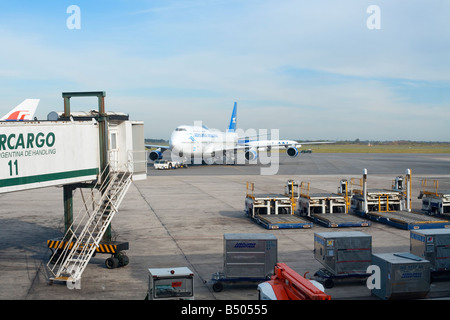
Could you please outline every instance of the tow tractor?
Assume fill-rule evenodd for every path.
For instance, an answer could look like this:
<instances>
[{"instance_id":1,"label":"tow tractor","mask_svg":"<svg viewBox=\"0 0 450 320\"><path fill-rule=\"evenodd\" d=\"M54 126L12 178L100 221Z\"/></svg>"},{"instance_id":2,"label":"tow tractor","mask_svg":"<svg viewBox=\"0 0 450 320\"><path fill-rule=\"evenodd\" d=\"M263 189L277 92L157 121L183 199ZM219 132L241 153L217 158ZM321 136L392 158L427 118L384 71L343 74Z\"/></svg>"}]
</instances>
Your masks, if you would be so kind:
<instances>
[{"instance_id":1,"label":"tow tractor","mask_svg":"<svg viewBox=\"0 0 450 320\"><path fill-rule=\"evenodd\" d=\"M422 199L422 211L429 215L436 216L450 216L450 190L439 190L439 180L433 180L433 187L429 186L427 179L422 179L421 183L422 189L418 197L420 199Z\"/></svg>"},{"instance_id":2,"label":"tow tractor","mask_svg":"<svg viewBox=\"0 0 450 320\"><path fill-rule=\"evenodd\" d=\"M259 300L331 300L331 296L325 294L323 286L319 283L313 280L309 280L301 276L285 264L283 263L277 263L274 268L274 274L269 281L264 282L258 285L258 296Z\"/></svg>"},{"instance_id":3,"label":"tow tractor","mask_svg":"<svg viewBox=\"0 0 450 320\"><path fill-rule=\"evenodd\" d=\"M187 166L187 165L181 162L165 160L155 160L154 164L154 168L157 169L169 169L186 168Z\"/></svg>"}]
</instances>

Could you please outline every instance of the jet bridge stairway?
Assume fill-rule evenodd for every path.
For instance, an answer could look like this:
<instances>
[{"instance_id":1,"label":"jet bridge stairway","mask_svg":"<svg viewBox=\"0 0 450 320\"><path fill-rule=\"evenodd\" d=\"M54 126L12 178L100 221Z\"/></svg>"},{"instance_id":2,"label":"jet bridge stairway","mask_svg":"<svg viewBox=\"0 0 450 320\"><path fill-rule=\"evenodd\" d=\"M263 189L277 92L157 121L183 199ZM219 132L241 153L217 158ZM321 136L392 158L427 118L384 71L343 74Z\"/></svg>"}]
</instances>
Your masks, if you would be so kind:
<instances>
[{"instance_id":1,"label":"jet bridge stairway","mask_svg":"<svg viewBox=\"0 0 450 320\"><path fill-rule=\"evenodd\" d=\"M50 281L69 281L74 283L80 280L83 272L94 253L104 247L101 243L103 237L110 223L116 214L121 203L132 182L132 173L127 171L123 172L110 171L109 165L105 171L108 172L105 182L94 187L92 194L92 204L85 204L84 208L67 232L63 240L56 243L56 248L47 265L50 275ZM107 251L114 251L115 246L107 246Z\"/></svg>"}]
</instances>

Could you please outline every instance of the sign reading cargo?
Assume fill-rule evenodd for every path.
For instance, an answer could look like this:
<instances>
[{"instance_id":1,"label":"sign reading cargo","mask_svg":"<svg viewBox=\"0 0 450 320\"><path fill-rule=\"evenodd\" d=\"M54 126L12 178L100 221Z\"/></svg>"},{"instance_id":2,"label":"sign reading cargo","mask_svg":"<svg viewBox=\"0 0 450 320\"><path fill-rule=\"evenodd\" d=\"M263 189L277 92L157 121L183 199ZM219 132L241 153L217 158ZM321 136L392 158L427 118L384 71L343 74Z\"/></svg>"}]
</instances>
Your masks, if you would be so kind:
<instances>
[{"instance_id":1,"label":"sign reading cargo","mask_svg":"<svg viewBox=\"0 0 450 320\"><path fill-rule=\"evenodd\" d=\"M0 193L73 183L88 181L96 179L99 172L99 137L98 124L90 121L82 122L48 121L40 122L0 122Z\"/></svg>"}]
</instances>

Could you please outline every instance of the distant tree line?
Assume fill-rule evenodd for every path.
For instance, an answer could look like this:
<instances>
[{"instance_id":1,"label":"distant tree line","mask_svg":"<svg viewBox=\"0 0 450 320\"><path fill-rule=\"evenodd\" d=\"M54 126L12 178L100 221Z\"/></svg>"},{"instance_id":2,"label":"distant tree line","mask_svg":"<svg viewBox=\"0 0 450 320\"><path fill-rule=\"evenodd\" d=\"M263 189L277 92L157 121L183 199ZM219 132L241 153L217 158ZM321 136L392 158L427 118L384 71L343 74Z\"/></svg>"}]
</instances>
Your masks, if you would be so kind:
<instances>
[{"instance_id":1,"label":"distant tree line","mask_svg":"<svg viewBox=\"0 0 450 320\"><path fill-rule=\"evenodd\" d=\"M361 140L358 138L354 140L339 140L335 141L337 145L338 144L342 144L353 145L353 144L360 145L369 145L367 144L376 145L402 145L423 144L449 144L450 142L436 141L424 141L402 140L385 141L369 140ZM320 141L322 140L318 140L316 141Z\"/></svg>"},{"instance_id":2,"label":"distant tree line","mask_svg":"<svg viewBox=\"0 0 450 320\"><path fill-rule=\"evenodd\" d=\"M367 140L361 140L358 138L354 140L340 140L334 141L338 144L353 144L368 145L368 144L375 145L401 145L422 144L449 144L450 142L434 141L424 141L402 140L385 141ZM153 144L168 144L170 140L160 139L150 139L146 138L144 143ZM312 141L319 142L325 140L307 140ZM295 141L303 141L300 139Z\"/></svg>"},{"instance_id":3,"label":"distant tree line","mask_svg":"<svg viewBox=\"0 0 450 320\"><path fill-rule=\"evenodd\" d=\"M145 141L145 143L150 144L161 144L166 143L166 145L169 141L168 140L160 139L150 139L146 138Z\"/></svg>"}]
</instances>

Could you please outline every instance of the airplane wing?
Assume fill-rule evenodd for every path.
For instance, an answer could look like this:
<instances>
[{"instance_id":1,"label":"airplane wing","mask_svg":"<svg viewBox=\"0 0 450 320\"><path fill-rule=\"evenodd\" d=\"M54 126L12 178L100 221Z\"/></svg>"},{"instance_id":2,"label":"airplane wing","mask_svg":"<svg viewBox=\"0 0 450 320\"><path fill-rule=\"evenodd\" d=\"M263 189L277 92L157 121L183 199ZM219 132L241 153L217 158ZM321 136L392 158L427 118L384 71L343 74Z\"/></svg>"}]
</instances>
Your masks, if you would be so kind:
<instances>
[{"instance_id":1,"label":"airplane wing","mask_svg":"<svg viewBox=\"0 0 450 320\"><path fill-rule=\"evenodd\" d=\"M170 148L170 146L157 145L149 144L145 144L145 148L149 149L154 148L161 149L161 151L169 150Z\"/></svg>"},{"instance_id":2,"label":"airplane wing","mask_svg":"<svg viewBox=\"0 0 450 320\"><path fill-rule=\"evenodd\" d=\"M40 99L26 99L20 104L0 119L2 121L18 121L33 120L35 112L39 103Z\"/></svg>"},{"instance_id":3,"label":"airplane wing","mask_svg":"<svg viewBox=\"0 0 450 320\"><path fill-rule=\"evenodd\" d=\"M314 141L310 142L300 142L298 143L304 145L308 144L306 145L322 144L332 144L337 142L333 141L319 141L315 142Z\"/></svg>"},{"instance_id":4,"label":"airplane wing","mask_svg":"<svg viewBox=\"0 0 450 320\"><path fill-rule=\"evenodd\" d=\"M270 147L275 148L300 147L303 145L326 144L335 143L334 141L321 141L313 142L315 141L305 142L301 142L289 140L239 140L238 145L244 147L249 148L253 147L258 148Z\"/></svg>"}]
</instances>

